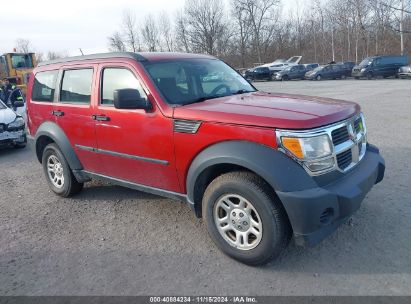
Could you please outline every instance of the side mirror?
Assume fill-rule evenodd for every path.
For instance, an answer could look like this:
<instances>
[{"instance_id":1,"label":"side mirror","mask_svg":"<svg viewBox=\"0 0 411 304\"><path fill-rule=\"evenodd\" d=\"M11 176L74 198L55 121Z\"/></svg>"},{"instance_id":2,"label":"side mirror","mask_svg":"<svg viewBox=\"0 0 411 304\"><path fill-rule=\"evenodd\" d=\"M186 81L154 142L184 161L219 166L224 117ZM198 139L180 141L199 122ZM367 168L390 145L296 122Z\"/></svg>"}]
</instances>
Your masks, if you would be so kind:
<instances>
[{"instance_id":1,"label":"side mirror","mask_svg":"<svg viewBox=\"0 0 411 304\"><path fill-rule=\"evenodd\" d=\"M24 102L22 101L15 101L13 105L14 108L23 107L24 107Z\"/></svg>"},{"instance_id":2,"label":"side mirror","mask_svg":"<svg viewBox=\"0 0 411 304\"><path fill-rule=\"evenodd\" d=\"M122 89L114 91L114 107L118 109L143 109L147 111L151 109L152 107L150 102L145 98L141 97L141 96L138 90L134 89Z\"/></svg>"}]
</instances>

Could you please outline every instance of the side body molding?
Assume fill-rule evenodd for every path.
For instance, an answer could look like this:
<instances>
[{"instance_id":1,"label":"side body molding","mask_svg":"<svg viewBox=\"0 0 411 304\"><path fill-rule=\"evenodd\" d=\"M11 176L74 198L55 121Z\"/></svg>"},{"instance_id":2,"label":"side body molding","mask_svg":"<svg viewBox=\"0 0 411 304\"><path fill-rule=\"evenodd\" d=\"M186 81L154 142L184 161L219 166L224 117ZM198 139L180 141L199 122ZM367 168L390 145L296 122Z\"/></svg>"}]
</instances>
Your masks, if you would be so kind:
<instances>
[{"instance_id":1,"label":"side body molding","mask_svg":"<svg viewBox=\"0 0 411 304\"><path fill-rule=\"evenodd\" d=\"M284 192L295 191L312 188L317 186L313 179L309 177L301 166L281 152L267 146L255 143L244 141L227 141L210 146L197 155L190 167L187 176L186 184L188 201L192 204L197 204L202 202L196 202L196 182L203 171L210 167L221 164L230 164L240 166L252 171L262 177L265 181L269 183L274 190Z\"/></svg>"},{"instance_id":2,"label":"side body molding","mask_svg":"<svg viewBox=\"0 0 411 304\"><path fill-rule=\"evenodd\" d=\"M71 170L82 170L83 167L68 139L63 130L54 122L46 121L39 127L35 136L35 141L37 158L41 163L41 155L38 146L40 144L40 140L43 136L51 138L58 146L62 152L70 166Z\"/></svg>"}]
</instances>

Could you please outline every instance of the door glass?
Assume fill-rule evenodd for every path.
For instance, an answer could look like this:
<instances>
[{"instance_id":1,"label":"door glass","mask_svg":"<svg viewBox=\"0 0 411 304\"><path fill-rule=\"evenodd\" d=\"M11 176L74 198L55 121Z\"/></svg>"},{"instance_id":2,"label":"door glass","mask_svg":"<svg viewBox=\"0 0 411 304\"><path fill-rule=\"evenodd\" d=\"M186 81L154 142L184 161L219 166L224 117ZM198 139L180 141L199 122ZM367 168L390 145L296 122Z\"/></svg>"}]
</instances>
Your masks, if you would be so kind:
<instances>
[{"instance_id":1,"label":"door glass","mask_svg":"<svg viewBox=\"0 0 411 304\"><path fill-rule=\"evenodd\" d=\"M64 72L60 94L60 101L64 102L73 103L90 103L91 95L91 87L92 83L93 69L84 69L68 70L64 71Z\"/></svg>"},{"instance_id":2,"label":"door glass","mask_svg":"<svg viewBox=\"0 0 411 304\"><path fill-rule=\"evenodd\" d=\"M58 71L54 70L55 71L38 72L35 76L32 94L32 101L48 102L52 102L54 98L55 85L57 77Z\"/></svg>"},{"instance_id":3,"label":"door glass","mask_svg":"<svg viewBox=\"0 0 411 304\"><path fill-rule=\"evenodd\" d=\"M136 89L140 92L140 96L144 98L146 95L140 84L138 80L135 76L130 70L123 68L105 68L103 71L103 76L101 92L101 105L113 105L114 101L114 91L121 89Z\"/></svg>"}]
</instances>

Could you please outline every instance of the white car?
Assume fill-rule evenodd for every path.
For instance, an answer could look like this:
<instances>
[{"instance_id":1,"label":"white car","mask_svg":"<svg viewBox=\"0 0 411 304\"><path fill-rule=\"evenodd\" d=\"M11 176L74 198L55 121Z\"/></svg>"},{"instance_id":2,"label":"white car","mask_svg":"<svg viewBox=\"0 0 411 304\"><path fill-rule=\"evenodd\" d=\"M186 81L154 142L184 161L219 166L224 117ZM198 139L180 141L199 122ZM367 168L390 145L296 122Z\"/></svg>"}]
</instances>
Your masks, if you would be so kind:
<instances>
[{"instance_id":1,"label":"white car","mask_svg":"<svg viewBox=\"0 0 411 304\"><path fill-rule=\"evenodd\" d=\"M23 117L15 112L9 108L0 100L0 147L7 146L12 146L18 148L24 148L27 142L27 138L25 128L25 121ZM24 103L22 102L16 102L17 108L24 108Z\"/></svg>"}]
</instances>

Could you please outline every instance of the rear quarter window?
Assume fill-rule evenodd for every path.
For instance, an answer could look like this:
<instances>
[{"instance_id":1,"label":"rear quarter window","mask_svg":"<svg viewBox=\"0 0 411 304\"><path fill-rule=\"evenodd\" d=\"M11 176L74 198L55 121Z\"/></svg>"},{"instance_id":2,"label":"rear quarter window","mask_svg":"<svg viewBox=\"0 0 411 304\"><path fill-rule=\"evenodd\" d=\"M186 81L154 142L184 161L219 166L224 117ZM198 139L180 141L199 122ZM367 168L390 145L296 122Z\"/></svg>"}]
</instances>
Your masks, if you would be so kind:
<instances>
[{"instance_id":1,"label":"rear quarter window","mask_svg":"<svg viewBox=\"0 0 411 304\"><path fill-rule=\"evenodd\" d=\"M52 71L40 72L35 75L35 77L32 92L32 100L42 102L52 102L54 99L54 95L58 70Z\"/></svg>"}]
</instances>

